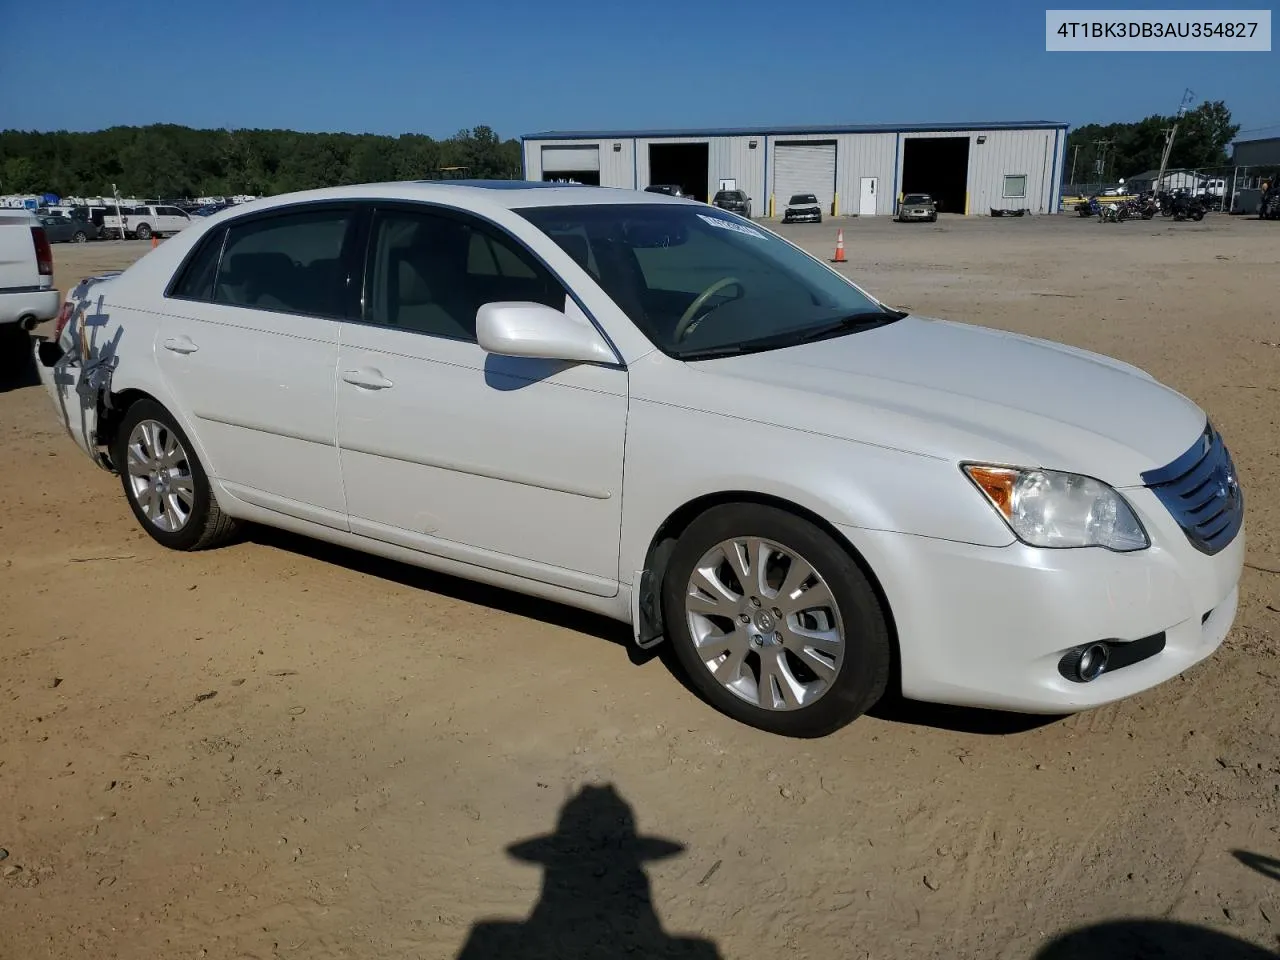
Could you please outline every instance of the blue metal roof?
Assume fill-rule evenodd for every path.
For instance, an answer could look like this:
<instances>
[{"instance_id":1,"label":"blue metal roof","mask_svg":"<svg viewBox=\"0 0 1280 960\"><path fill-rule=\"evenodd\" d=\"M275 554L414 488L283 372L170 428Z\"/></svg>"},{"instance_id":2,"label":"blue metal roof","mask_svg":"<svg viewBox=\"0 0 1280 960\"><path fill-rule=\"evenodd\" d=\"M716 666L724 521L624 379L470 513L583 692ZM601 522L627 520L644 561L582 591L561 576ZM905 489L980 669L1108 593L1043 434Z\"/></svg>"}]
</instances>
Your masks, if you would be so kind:
<instances>
[{"instance_id":1,"label":"blue metal roof","mask_svg":"<svg viewBox=\"0 0 1280 960\"><path fill-rule=\"evenodd\" d=\"M1023 121L893 124L852 124L758 127L744 127L583 131L549 131L522 135L521 140L601 140L612 139L680 137L773 136L805 136L839 134L904 133L1019 130L1026 129L1067 129L1069 124L1061 121L1031 120Z\"/></svg>"}]
</instances>

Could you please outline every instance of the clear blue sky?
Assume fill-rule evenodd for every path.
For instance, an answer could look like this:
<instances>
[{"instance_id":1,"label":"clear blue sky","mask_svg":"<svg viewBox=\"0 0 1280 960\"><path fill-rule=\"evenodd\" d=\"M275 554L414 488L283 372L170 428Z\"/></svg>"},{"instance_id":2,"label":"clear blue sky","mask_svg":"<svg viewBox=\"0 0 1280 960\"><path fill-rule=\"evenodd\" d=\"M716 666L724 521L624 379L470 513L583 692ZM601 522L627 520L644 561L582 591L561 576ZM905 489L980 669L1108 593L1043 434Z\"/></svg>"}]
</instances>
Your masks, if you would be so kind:
<instances>
[{"instance_id":1,"label":"clear blue sky","mask_svg":"<svg viewBox=\"0 0 1280 960\"><path fill-rule=\"evenodd\" d=\"M400 0L42 0L15 17L20 0L0 0L9 31L0 65L0 128L93 130L116 124L179 123L199 127L283 127L312 131L418 132L441 137L484 122L505 138L545 129L1044 119L1080 124L1134 119L1175 110L1185 86L1201 100L1224 99L1244 128L1270 128L1243 136L1280 135L1280 54L1089 54L1044 52L1044 4L998 0L881 3L760 0L598 0Z\"/></svg>"}]
</instances>

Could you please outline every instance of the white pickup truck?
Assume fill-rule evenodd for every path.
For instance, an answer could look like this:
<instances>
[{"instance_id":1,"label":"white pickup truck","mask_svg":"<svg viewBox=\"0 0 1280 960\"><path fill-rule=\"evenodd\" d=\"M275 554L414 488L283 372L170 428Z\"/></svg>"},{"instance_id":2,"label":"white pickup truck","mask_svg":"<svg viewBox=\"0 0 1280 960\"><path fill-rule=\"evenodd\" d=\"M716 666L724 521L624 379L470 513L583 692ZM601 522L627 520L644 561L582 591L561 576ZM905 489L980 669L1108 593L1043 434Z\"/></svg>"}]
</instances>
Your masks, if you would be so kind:
<instances>
[{"instance_id":1,"label":"white pickup truck","mask_svg":"<svg viewBox=\"0 0 1280 960\"><path fill-rule=\"evenodd\" d=\"M53 255L45 229L34 214L20 209L2 209L0 213L0 329L17 324L28 330L58 315L60 302L59 294L53 284Z\"/></svg>"},{"instance_id":2,"label":"white pickup truck","mask_svg":"<svg viewBox=\"0 0 1280 960\"><path fill-rule=\"evenodd\" d=\"M104 235L107 239L119 237L123 219L125 237L147 240L154 236L158 237L176 234L191 224L190 216L175 206L150 206L122 207L118 216L114 207L109 207L103 219Z\"/></svg>"}]
</instances>

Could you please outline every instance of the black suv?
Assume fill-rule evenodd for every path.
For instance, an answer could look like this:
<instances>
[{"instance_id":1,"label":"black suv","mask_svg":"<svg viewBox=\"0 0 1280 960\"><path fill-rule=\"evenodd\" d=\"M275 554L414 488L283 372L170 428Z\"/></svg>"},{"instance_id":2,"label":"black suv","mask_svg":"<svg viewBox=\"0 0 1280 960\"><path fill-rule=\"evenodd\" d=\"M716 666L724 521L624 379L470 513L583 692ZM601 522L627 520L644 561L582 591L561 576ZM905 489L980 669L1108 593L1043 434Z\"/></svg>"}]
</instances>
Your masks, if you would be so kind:
<instances>
[{"instance_id":1,"label":"black suv","mask_svg":"<svg viewBox=\"0 0 1280 960\"><path fill-rule=\"evenodd\" d=\"M739 214L749 219L752 214L751 198L746 196L743 190L720 190L713 196L712 205Z\"/></svg>"}]
</instances>

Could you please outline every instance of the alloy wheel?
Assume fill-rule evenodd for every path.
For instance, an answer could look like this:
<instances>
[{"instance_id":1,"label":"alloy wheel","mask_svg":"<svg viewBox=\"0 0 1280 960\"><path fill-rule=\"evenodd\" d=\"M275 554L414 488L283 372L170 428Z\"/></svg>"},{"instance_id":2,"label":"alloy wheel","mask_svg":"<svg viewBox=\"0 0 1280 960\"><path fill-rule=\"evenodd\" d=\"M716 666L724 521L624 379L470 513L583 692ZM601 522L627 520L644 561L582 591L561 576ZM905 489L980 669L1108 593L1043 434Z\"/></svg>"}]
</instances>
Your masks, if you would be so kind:
<instances>
[{"instance_id":1,"label":"alloy wheel","mask_svg":"<svg viewBox=\"0 0 1280 960\"><path fill-rule=\"evenodd\" d=\"M157 420L145 419L138 422L131 432L127 442L127 479L132 496L147 521L159 530L174 533L183 529L188 523L195 505L195 485L187 453L175 432Z\"/></svg>"},{"instance_id":2,"label":"alloy wheel","mask_svg":"<svg viewBox=\"0 0 1280 960\"><path fill-rule=\"evenodd\" d=\"M792 711L810 706L829 690L841 670L846 648L842 618L830 587L814 567L795 551L764 538L746 537L722 541L705 553L693 569L685 593L685 614L698 659L724 688L746 702L771 711Z\"/></svg>"}]
</instances>

